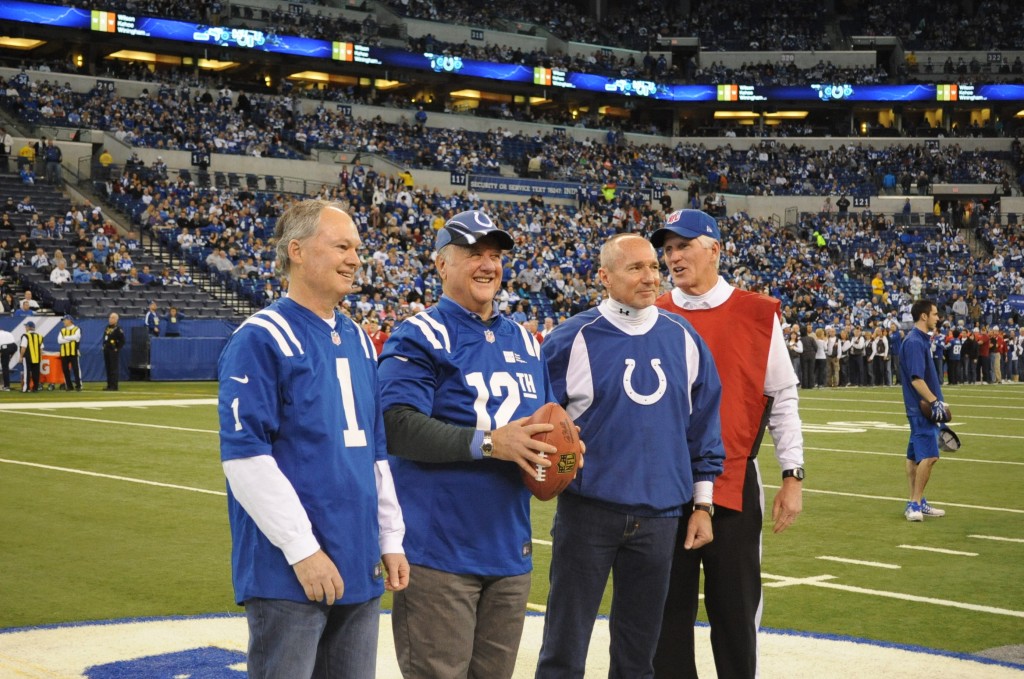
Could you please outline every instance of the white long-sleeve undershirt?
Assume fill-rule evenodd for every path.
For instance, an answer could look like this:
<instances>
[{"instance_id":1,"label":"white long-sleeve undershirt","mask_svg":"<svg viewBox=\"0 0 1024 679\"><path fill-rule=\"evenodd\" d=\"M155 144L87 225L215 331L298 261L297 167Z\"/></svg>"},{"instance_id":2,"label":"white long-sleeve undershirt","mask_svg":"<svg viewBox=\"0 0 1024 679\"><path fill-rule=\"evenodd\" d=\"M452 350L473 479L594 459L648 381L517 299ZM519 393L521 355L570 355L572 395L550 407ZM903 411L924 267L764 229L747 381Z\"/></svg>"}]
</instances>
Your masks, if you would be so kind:
<instances>
[{"instance_id":1,"label":"white long-sleeve undershirt","mask_svg":"<svg viewBox=\"0 0 1024 679\"><path fill-rule=\"evenodd\" d=\"M307 514L293 486L270 455L258 455L225 461L222 466L234 496L271 543L282 550L288 563L292 565L310 556L320 549ZM402 544L405 531L404 520L387 460L378 460L374 466L378 500L379 542L381 553L403 553Z\"/></svg>"}]
</instances>

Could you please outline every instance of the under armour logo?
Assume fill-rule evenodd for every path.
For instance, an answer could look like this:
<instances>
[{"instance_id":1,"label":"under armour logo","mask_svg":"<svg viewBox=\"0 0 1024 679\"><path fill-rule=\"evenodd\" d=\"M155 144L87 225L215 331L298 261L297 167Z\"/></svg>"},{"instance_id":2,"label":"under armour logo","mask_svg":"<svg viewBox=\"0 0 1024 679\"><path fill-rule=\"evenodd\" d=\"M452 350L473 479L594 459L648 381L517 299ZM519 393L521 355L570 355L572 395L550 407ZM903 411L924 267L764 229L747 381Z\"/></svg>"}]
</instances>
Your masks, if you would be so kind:
<instances>
[{"instance_id":1,"label":"under armour logo","mask_svg":"<svg viewBox=\"0 0 1024 679\"><path fill-rule=\"evenodd\" d=\"M619 313L628 316L630 315L630 311L626 309L620 308L618 309Z\"/></svg>"}]
</instances>

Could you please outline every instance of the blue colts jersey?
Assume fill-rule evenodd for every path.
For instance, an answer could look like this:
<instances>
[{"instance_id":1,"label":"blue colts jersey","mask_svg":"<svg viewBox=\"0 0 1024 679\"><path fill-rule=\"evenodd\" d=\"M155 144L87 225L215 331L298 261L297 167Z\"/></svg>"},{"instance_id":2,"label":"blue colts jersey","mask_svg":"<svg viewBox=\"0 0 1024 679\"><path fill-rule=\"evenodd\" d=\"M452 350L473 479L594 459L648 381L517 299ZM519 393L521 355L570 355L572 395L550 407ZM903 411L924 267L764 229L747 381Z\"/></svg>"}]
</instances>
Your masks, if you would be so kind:
<instances>
[{"instance_id":1,"label":"blue colts jersey","mask_svg":"<svg viewBox=\"0 0 1024 679\"><path fill-rule=\"evenodd\" d=\"M497 316L490 325L444 296L438 304L402 322L385 345L380 361L383 410L403 405L446 423L478 430L492 430L529 415L553 398L538 342L525 329L507 318ZM394 456L389 460L406 521L405 549L409 562L448 572L489 576L504 576L524 574L532 569L532 543L528 493L515 463L491 459L452 463L421 463Z\"/></svg>"},{"instance_id":2,"label":"blue colts jersey","mask_svg":"<svg viewBox=\"0 0 1024 679\"><path fill-rule=\"evenodd\" d=\"M950 360L955 361L961 360L961 357L963 345L962 341L958 338L956 338L951 341L950 346Z\"/></svg>"},{"instance_id":3,"label":"blue colts jersey","mask_svg":"<svg viewBox=\"0 0 1024 679\"><path fill-rule=\"evenodd\" d=\"M362 603L382 594L376 484L374 464L387 454L378 390L374 348L365 332L344 316L335 314L336 331L311 311L285 298L245 320L229 341L219 360L219 412L222 461L270 454L300 497L322 549L335 562L346 586L341 604ZM268 541L228 488L229 516L233 541L232 560L236 600L240 603L253 597L308 601L282 551Z\"/></svg>"},{"instance_id":4,"label":"blue colts jersey","mask_svg":"<svg viewBox=\"0 0 1024 679\"><path fill-rule=\"evenodd\" d=\"M586 463L566 491L616 505L629 512L647 516L680 516L684 504L692 501L695 480L713 481L722 471L725 456L720 423L721 384L711 352L687 320L653 307L646 323L638 327L620 323L605 304L579 314L560 325L546 338L543 347L556 396L574 419L587 446Z\"/></svg>"}]
</instances>

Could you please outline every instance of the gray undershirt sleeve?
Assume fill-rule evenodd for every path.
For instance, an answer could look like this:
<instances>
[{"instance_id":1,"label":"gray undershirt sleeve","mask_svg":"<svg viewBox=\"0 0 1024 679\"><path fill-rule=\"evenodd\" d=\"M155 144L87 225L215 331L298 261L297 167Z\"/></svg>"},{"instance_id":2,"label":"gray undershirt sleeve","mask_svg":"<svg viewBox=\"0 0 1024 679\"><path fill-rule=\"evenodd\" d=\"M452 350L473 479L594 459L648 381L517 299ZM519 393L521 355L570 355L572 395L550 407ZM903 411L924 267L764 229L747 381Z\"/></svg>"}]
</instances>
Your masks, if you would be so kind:
<instances>
[{"instance_id":1,"label":"gray undershirt sleeve","mask_svg":"<svg viewBox=\"0 0 1024 679\"><path fill-rule=\"evenodd\" d=\"M471 444L476 433L475 429L449 424L432 418L409 406L397 405L387 410L383 416L389 454L416 462L439 463L474 461L471 451Z\"/></svg>"}]
</instances>

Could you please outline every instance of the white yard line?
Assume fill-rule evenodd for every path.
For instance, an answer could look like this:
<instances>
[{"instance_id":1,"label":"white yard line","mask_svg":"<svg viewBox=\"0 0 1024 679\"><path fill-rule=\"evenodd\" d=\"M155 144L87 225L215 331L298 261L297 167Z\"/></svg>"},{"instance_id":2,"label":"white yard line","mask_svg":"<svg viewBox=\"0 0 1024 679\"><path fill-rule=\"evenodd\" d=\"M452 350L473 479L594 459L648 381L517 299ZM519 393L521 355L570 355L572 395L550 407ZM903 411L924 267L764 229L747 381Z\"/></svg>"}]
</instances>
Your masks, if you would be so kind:
<instances>
[{"instance_id":1,"label":"white yard line","mask_svg":"<svg viewBox=\"0 0 1024 679\"><path fill-rule=\"evenodd\" d=\"M60 409L134 407L165 406L194 406L217 405L218 401L216 398L198 398L194 399L129 400L103 401L104 400L71 402L65 401L56 401L48 402L34 401L30 403L10 403L0 404L0 411L41 410L51 411Z\"/></svg>"},{"instance_id":2,"label":"white yard line","mask_svg":"<svg viewBox=\"0 0 1024 679\"><path fill-rule=\"evenodd\" d=\"M971 399L963 403L963 407L989 407L980 405L976 401L991 400L1005 401L1009 399L1024 401L1024 389L1015 388L1001 390L997 393L984 394L972 389L970 393L965 393L959 390L950 391L946 389L942 390L948 401L954 402L959 398ZM831 398L814 395L804 396L803 391L800 395L800 402L817 404L843 402L862 403L866 400L865 394L875 393L881 395L889 395L876 390L863 391L856 389L847 393L851 395L858 395L862 398L849 398L841 397ZM902 396L897 400L884 400L876 398L870 400L874 403L885 405L903 406ZM895 395L901 393L895 391L890 394ZM1020 406L1001 406L1011 408Z\"/></svg>"},{"instance_id":3,"label":"white yard line","mask_svg":"<svg viewBox=\"0 0 1024 679\"><path fill-rule=\"evenodd\" d=\"M81 475L151 486L219 496L226 496L226 491L216 491L174 484L164 483L117 475L106 474L64 467L0 458L0 463L10 464L28 467Z\"/></svg>"},{"instance_id":4,"label":"white yard line","mask_svg":"<svg viewBox=\"0 0 1024 679\"><path fill-rule=\"evenodd\" d=\"M906 417L903 411L885 410L868 410L843 408L841 413L860 414L894 418L906 426ZM968 421L985 420L992 420L996 421L1005 420L1007 415L999 416L975 415L961 415L960 405L956 405L957 415L954 425L961 424ZM814 412L837 413L836 408L823 408L801 407L800 412ZM985 410L1007 408L1024 412L1024 407L1008 406L984 405Z\"/></svg>"},{"instance_id":5,"label":"white yard line","mask_svg":"<svg viewBox=\"0 0 1024 679\"><path fill-rule=\"evenodd\" d=\"M1019 611L1001 608L947 600L923 596L871 589L841 584L828 581L835 578L827 575L814 578L791 578L763 573L762 578L777 581L776 586L805 585L855 593L929 604L1012 617L1024 618L1024 611Z\"/></svg>"},{"instance_id":6,"label":"white yard line","mask_svg":"<svg viewBox=\"0 0 1024 679\"><path fill-rule=\"evenodd\" d=\"M8 414L24 416L39 417L79 421L90 422L100 424L109 424L121 426L130 426L157 429L213 434L215 435L219 433L217 430L202 429L145 423L108 420L96 418L90 418L66 415L58 415L46 413L39 413L23 411L8 411Z\"/></svg>"},{"instance_id":7,"label":"white yard line","mask_svg":"<svg viewBox=\"0 0 1024 679\"><path fill-rule=\"evenodd\" d=\"M950 555L974 557L979 555L977 553L930 547L913 545L900 544L898 548L922 551Z\"/></svg>"},{"instance_id":8,"label":"white yard line","mask_svg":"<svg viewBox=\"0 0 1024 679\"><path fill-rule=\"evenodd\" d=\"M843 453L858 455L868 455L897 457L906 458L905 453L831 448L812 446L805 446L804 451L813 451ZM1024 462L1003 460L994 460L964 457L954 454L947 454L942 457L943 461L962 462L967 462L989 464L998 464L1016 466L1024 466ZM773 448L774 444L770 441L766 441L762 443L762 448Z\"/></svg>"},{"instance_id":9,"label":"white yard line","mask_svg":"<svg viewBox=\"0 0 1024 679\"><path fill-rule=\"evenodd\" d=\"M902 503L906 503L906 498L863 494L824 490L804 487L803 493L811 493L874 500L881 500ZM1020 514L1024 514L1024 509L1019 509L1000 507L972 505L947 502L941 502L942 507L950 507L988 511L995 511ZM765 488L778 489L778 485L763 484ZM937 505L941 503L932 503Z\"/></svg>"},{"instance_id":10,"label":"white yard line","mask_svg":"<svg viewBox=\"0 0 1024 679\"><path fill-rule=\"evenodd\" d=\"M816 559L848 564L865 566L879 568L897 570L903 568L899 565L880 562L867 561L827 555L823 555L815 557Z\"/></svg>"},{"instance_id":11,"label":"white yard line","mask_svg":"<svg viewBox=\"0 0 1024 679\"><path fill-rule=\"evenodd\" d=\"M967 535L968 539L969 538L1008 542L1015 543L1024 543L1024 539L1016 538L1010 538L997 536L977 535Z\"/></svg>"}]
</instances>

